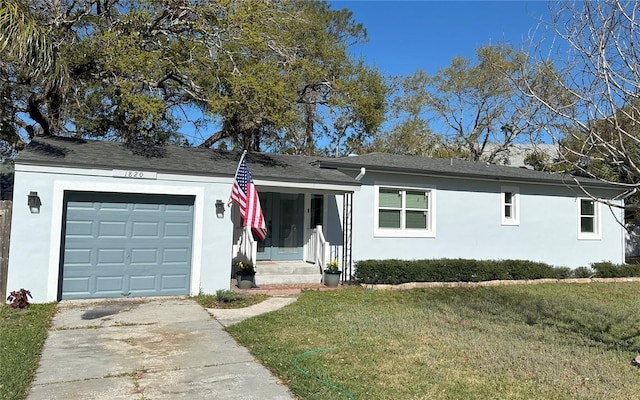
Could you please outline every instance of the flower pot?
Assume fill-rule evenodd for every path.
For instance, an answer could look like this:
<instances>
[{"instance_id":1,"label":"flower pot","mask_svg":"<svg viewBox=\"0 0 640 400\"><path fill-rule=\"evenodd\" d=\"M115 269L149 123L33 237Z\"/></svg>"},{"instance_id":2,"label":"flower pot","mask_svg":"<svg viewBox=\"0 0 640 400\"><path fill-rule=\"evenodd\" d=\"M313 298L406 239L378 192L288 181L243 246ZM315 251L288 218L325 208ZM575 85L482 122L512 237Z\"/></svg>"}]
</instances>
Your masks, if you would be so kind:
<instances>
[{"instance_id":1,"label":"flower pot","mask_svg":"<svg viewBox=\"0 0 640 400\"><path fill-rule=\"evenodd\" d=\"M253 287L254 283L255 273L251 274L242 274L238 273L236 274L237 280L237 286L241 289L249 289Z\"/></svg>"},{"instance_id":2,"label":"flower pot","mask_svg":"<svg viewBox=\"0 0 640 400\"><path fill-rule=\"evenodd\" d=\"M340 281L341 271L329 271L325 270L324 272L323 279L323 283L327 286L332 287L337 287Z\"/></svg>"}]
</instances>

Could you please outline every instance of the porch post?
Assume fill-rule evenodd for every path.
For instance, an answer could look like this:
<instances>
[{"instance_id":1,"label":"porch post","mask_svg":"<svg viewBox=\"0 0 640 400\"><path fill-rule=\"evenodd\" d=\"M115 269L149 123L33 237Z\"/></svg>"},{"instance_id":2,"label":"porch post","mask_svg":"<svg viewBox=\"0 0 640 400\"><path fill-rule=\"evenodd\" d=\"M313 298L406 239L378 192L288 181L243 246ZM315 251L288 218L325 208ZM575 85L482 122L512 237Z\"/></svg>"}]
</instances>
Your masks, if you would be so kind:
<instances>
[{"instance_id":1,"label":"porch post","mask_svg":"<svg viewBox=\"0 0 640 400\"><path fill-rule=\"evenodd\" d=\"M352 200L353 192L344 193L343 198L343 255L342 259L343 271L343 281L350 281L353 275L352 256Z\"/></svg>"}]
</instances>

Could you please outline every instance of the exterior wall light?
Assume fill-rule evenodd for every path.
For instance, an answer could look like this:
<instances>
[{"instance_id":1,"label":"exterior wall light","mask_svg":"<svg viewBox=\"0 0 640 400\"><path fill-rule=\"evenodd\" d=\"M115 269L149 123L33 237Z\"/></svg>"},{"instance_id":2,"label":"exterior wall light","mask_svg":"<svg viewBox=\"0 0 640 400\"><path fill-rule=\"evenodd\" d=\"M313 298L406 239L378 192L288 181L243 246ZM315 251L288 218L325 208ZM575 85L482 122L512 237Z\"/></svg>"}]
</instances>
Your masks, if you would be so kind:
<instances>
[{"instance_id":1,"label":"exterior wall light","mask_svg":"<svg viewBox=\"0 0 640 400\"><path fill-rule=\"evenodd\" d=\"M222 218L224 217L225 207L224 202L223 204L222 200L217 200L215 204L217 218Z\"/></svg>"},{"instance_id":2,"label":"exterior wall light","mask_svg":"<svg viewBox=\"0 0 640 400\"><path fill-rule=\"evenodd\" d=\"M31 192L29 193L28 198L28 205L29 209L32 214L39 214L41 205L42 204L37 192Z\"/></svg>"}]
</instances>

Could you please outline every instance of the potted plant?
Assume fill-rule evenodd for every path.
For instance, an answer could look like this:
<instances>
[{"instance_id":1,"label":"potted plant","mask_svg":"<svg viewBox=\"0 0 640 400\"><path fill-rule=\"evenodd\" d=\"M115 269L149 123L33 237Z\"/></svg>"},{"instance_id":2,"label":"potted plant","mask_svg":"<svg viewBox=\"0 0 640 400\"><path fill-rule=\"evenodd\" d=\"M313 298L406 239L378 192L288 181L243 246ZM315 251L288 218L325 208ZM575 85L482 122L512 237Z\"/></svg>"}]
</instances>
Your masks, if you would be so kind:
<instances>
[{"instance_id":1,"label":"potted plant","mask_svg":"<svg viewBox=\"0 0 640 400\"><path fill-rule=\"evenodd\" d=\"M237 286L241 289L248 289L253 287L254 283L255 273L256 273L254 265L250 262L243 262L241 261L236 263L236 270Z\"/></svg>"},{"instance_id":2,"label":"potted plant","mask_svg":"<svg viewBox=\"0 0 640 400\"><path fill-rule=\"evenodd\" d=\"M338 285L340 280L341 272L339 268L339 262L335 259L328 262L323 275L323 282L326 286L330 286L334 287Z\"/></svg>"}]
</instances>

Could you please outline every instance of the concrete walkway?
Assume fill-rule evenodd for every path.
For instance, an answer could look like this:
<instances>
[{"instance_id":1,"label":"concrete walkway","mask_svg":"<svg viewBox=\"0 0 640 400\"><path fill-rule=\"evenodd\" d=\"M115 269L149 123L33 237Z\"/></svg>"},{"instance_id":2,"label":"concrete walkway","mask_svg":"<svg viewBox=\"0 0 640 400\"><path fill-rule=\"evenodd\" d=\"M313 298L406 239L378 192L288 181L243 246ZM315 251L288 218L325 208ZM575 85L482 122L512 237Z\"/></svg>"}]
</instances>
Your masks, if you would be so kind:
<instances>
[{"instance_id":1,"label":"concrete walkway","mask_svg":"<svg viewBox=\"0 0 640 400\"><path fill-rule=\"evenodd\" d=\"M207 311L221 323L224 327L241 322L245 319L269 312L279 309L296 301L296 297L271 297L260 303L248 307L237 309L207 309Z\"/></svg>"},{"instance_id":2,"label":"concrete walkway","mask_svg":"<svg viewBox=\"0 0 640 400\"><path fill-rule=\"evenodd\" d=\"M175 399L293 399L287 388L249 354L248 350L238 345L223 329L221 323L212 318L200 305L189 299L155 298L100 301L61 301L50 330L28 400L71 399L146 400ZM220 316L222 323L237 321L252 315L254 311L238 311L236 316ZM264 312L283 306L283 302L272 302L262 307Z\"/></svg>"}]
</instances>

